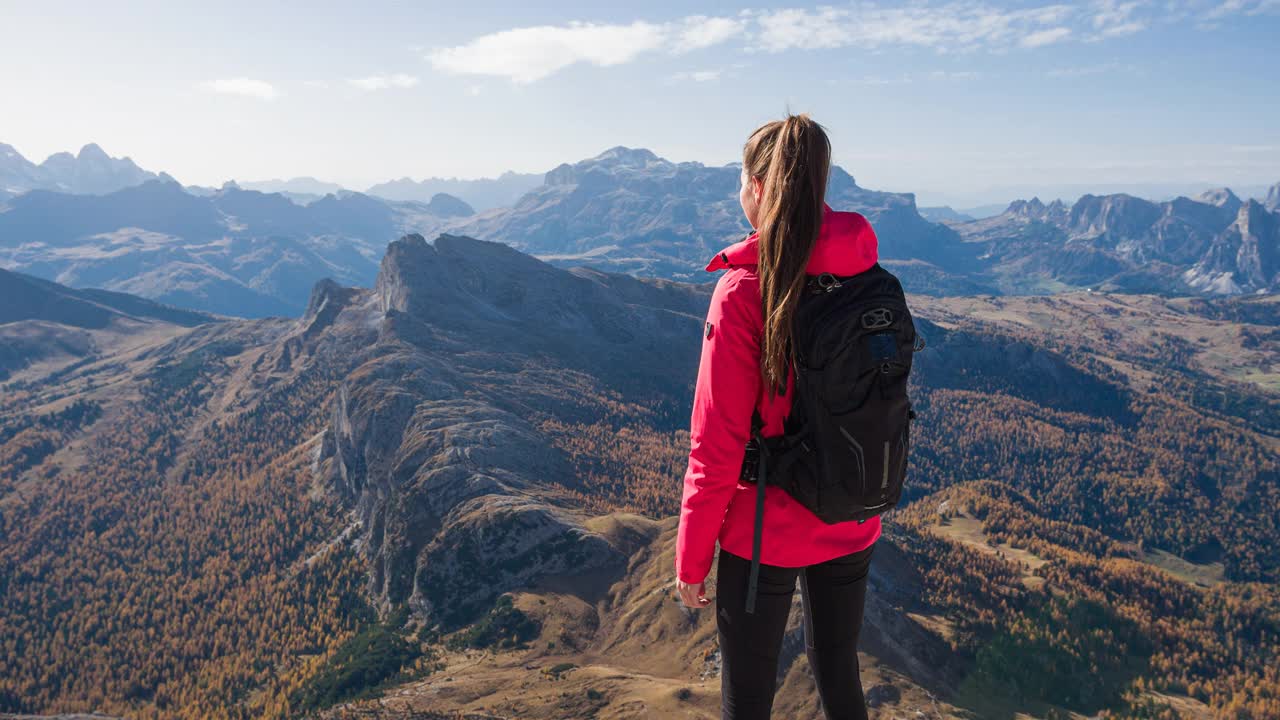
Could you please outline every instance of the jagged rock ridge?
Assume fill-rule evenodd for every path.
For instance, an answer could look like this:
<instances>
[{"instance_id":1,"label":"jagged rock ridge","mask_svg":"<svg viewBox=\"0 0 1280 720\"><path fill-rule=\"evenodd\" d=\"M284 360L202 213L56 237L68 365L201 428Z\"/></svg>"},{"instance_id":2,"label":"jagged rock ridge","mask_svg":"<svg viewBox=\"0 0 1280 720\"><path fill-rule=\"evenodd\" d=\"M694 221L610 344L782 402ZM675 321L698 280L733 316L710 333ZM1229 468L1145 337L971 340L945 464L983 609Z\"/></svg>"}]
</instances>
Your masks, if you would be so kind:
<instances>
[{"instance_id":1,"label":"jagged rock ridge","mask_svg":"<svg viewBox=\"0 0 1280 720\"><path fill-rule=\"evenodd\" d=\"M317 462L326 484L352 505L360 524L360 549L370 562L370 590L386 607L406 603L429 622L451 626L471 619L501 592L549 575L598 571L622 562L624 557L606 541L582 526L583 517L552 502L547 494L574 484L572 471L530 419L546 410L547 397L562 405L586 375L637 393L670 392L671 347L687 347L689 358L698 340L692 319L706 297L700 290L593 273L573 273L553 267L500 244L443 234L432 243L411 234L389 245L373 290L346 290L326 281L316 286L304 324L310 329L325 323L322 341L366 348L356 371L340 386Z\"/></svg>"}]
</instances>

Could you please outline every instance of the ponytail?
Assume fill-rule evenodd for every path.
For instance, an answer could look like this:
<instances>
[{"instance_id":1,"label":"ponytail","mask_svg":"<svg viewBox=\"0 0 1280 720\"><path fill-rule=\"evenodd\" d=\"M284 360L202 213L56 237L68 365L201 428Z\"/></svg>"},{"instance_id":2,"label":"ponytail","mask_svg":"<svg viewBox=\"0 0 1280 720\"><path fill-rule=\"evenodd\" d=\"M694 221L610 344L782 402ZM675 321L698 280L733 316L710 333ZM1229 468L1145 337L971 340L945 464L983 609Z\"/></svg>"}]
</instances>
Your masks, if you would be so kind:
<instances>
[{"instance_id":1,"label":"ponytail","mask_svg":"<svg viewBox=\"0 0 1280 720\"><path fill-rule=\"evenodd\" d=\"M762 180L763 190L757 223L758 243L758 271L762 296L763 334L761 341L761 370L772 395L784 388L792 355L791 338L792 319L806 280L805 269L817 239L822 221L830 162L830 143L824 129L805 113L765 124L752 133L744 148L744 169L748 175Z\"/></svg>"}]
</instances>

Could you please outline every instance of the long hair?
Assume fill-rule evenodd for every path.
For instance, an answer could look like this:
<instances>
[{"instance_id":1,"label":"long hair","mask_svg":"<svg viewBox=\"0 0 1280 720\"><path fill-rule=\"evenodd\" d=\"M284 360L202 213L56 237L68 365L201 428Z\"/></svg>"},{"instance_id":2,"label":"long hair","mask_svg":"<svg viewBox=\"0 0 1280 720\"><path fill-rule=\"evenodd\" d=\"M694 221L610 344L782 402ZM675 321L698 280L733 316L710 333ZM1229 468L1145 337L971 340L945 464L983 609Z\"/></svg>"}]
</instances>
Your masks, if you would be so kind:
<instances>
[{"instance_id":1,"label":"long hair","mask_svg":"<svg viewBox=\"0 0 1280 720\"><path fill-rule=\"evenodd\" d=\"M792 353L791 340L792 319L806 281L805 270L820 231L830 162L830 143L825 130L805 113L764 124L752 133L744 147L743 165L747 175L763 180L763 190L757 222L758 244L758 271L762 295L763 331L761 342L761 370L772 395L785 386Z\"/></svg>"}]
</instances>

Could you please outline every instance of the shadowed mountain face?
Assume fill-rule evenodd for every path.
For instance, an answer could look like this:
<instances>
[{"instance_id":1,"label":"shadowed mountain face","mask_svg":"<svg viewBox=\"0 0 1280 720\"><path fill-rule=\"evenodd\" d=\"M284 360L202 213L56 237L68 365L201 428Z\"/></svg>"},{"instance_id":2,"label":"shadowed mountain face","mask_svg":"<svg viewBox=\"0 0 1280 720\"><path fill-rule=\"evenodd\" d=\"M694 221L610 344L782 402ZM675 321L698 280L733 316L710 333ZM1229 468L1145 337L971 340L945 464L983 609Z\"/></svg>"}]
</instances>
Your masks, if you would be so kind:
<instances>
[{"instance_id":1,"label":"shadowed mountain face","mask_svg":"<svg viewBox=\"0 0 1280 720\"><path fill-rule=\"evenodd\" d=\"M682 610L670 597L674 521L688 446L688 411L709 287L555 267L500 244L453 235L409 236L390 244L371 288L317 282L297 319L198 319L168 315L148 303L0 276L15 312L0 327L83 332L81 349L18 365L0 389L0 633L22 645L0 645L0 713L99 709L116 715L294 717L385 682L400 686L389 699L352 710L373 717L405 717L416 711L552 718L716 713L718 668L712 615ZM1070 293L1047 297L910 298L926 340L912 392L918 414L907 503L892 515L874 564L862 662L879 717L1047 714L1050 705L1086 715L1129 706L1125 692L1205 713L1239 703L1268 710L1268 669L1280 658L1280 560L1267 550L1280 542L1280 465L1272 429L1278 425L1274 297L1175 301L1140 295ZM779 711L796 718L817 712L797 617L784 642Z\"/></svg>"},{"instance_id":2,"label":"shadowed mountain face","mask_svg":"<svg viewBox=\"0 0 1280 720\"><path fill-rule=\"evenodd\" d=\"M66 361L88 357L102 351L117 336L135 335L149 325L190 327L215 320L210 316L162 305L127 294L98 290L76 290L28 275L0 270L0 382L36 363Z\"/></svg>"}]
</instances>

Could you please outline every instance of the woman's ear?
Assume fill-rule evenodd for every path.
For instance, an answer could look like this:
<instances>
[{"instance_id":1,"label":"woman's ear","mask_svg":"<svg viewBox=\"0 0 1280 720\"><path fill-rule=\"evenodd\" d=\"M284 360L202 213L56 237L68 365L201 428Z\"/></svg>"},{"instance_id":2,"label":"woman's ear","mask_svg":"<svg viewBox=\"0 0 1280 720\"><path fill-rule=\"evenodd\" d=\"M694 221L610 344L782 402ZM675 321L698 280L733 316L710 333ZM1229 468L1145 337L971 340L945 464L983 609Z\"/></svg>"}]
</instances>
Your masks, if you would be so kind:
<instances>
[{"instance_id":1,"label":"woman's ear","mask_svg":"<svg viewBox=\"0 0 1280 720\"><path fill-rule=\"evenodd\" d=\"M752 194L754 199L757 204L761 201L763 194L763 182L761 178L753 176L750 179L752 190Z\"/></svg>"}]
</instances>

